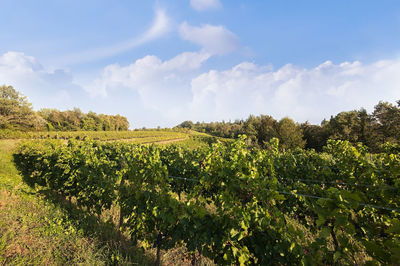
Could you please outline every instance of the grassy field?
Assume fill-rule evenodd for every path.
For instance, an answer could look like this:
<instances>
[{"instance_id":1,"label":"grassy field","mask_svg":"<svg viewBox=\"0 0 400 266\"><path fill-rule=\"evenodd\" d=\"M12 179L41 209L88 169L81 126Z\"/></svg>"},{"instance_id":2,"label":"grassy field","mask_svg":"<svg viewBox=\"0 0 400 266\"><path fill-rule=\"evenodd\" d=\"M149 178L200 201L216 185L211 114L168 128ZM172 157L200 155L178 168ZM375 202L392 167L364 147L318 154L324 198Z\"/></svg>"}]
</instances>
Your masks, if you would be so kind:
<instances>
[{"instance_id":1,"label":"grassy field","mask_svg":"<svg viewBox=\"0 0 400 266\"><path fill-rule=\"evenodd\" d=\"M30 264L41 265L74 265L78 264L89 265L108 265L112 264L125 265L154 265L155 257L155 251L151 250L146 252L130 244L129 238L118 231L114 224L115 215L111 213L98 217L91 216L80 210L75 206L48 191L31 188L24 183L13 163L13 149L23 140L15 139L1 139L0 145L0 265L26 265ZM152 143L163 145L176 144L192 148L198 147L216 141L214 137L204 134L192 132L185 133L179 132L171 132L163 133L150 131L138 132L133 131L129 138L123 138L118 141L147 144ZM170 265L185 265L190 264L190 258L184 258L184 250L174 249L163 255L163 264ZM115 139L107 138L102 134L102 139L106 141L115 141ZM58 136L77 136L73 131L72 135L66 134ZM201 264L210 264L205 259Z\"/></svg>"}]
</instances>

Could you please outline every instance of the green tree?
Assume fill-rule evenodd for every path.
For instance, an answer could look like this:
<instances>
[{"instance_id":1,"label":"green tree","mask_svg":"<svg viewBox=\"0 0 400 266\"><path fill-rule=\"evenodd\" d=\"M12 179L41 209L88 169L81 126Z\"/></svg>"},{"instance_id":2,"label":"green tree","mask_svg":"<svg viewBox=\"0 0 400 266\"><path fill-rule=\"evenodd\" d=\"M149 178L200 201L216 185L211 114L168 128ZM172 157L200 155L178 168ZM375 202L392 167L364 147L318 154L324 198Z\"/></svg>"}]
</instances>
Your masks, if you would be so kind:
<instances>
[{"instance_id":1,"label":"green tree","mask_svg":"<svg viewBox=\"0 0 400 266\"><path fill-rule=\"evenodd\" d=\"M313 149L317 151L322 151L323 146L325 146L327 142L329 136L329 132L328 132L326 127L326 123L322 123L321 125L313 125L308 122L308 121L300 125L302 127L304 141L305 140L306 141L305 146L306 149Z\"/></svg>"},{"instance_id":2,"label":"green tree","mask_svg":"<svg viewBox=\"0 0 400 266\"><path fill-rule=\"evenodd\" d=\"M258 124L257 131L257 140L260 146L263 147L267 144L269 143L270 139L274 138L278 138L278 123L273 117L266 115L263 115L259 116L257 124Z\"/></svg>"},{"instance_id":3,"label":"green tree","mask_svg":"<svg viewBox=\"0 0 400 266\"><path fill-rule=\"evenodd\" d=\"M33 129L38 130L42 128L45 124L44 119L40 117L37 113L33 111L31 104L27 101L26 97L16 90L11 86L2 85L4 86L0 86L0 128L7 129L31 130Z\"/></svg>"},{"instance_id":4,"label":"green tree","mask_svg":"<svg viewBox=\"0 0 400 266\"><path fill-rule=\"evenodd\" d=\"M359 138L362 143L370 148L371 151L378 151L380 148L378 126L378 124L376 120L373 115L367 113L366 109L362 108L358 111L358 116L360 123L360 136Z\"/></svg>"},{"instance_id":5,"label":"green tree","mask_svg":"<svg viewBox=\"0 0 400 266\"><path fill-rule=\"evenodd\" d=\"M303 148L305 144L305 142L303 139L303 133L301 127L291 119L287 117L285 117L280 120L278 124L278 137L280 141L282 148L287 149L293 149L297 147Z\"/></svg>"},{"instance_id":6,"label":"green tree","mask_svg":"<svg viewBox=\"0 0 400 266\"><path fill-rule=\"evenodd\" d=\"M185 121L183 122L176 127L184 128L193 129L194 125L192 121Z\"/></svg>"},{"instance_id":7,"label":"green tree","mask_svg":"<svg viewBox=\"0 0 400 266\"><path fill-rule=\"evenodd\" d=\"M381 143L390 142L400 142L400 99L396 106L387 102L380 102L375 106L374 110L373 115L376 120L377 124L377 130Z\"/></svg>"}]
</instances>

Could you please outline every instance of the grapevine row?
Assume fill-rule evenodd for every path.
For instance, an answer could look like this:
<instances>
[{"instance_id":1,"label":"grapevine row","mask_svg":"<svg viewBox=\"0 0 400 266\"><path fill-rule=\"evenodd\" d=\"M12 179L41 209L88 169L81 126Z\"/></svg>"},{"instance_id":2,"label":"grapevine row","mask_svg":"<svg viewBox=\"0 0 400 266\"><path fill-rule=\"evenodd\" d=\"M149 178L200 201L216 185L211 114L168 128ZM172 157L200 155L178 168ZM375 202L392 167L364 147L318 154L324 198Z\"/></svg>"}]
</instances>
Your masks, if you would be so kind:
<instances>
[{"instance_id":1,"label":"grapevine row","mask_svg":"<svg viewBox=\"0 0 400 266\"><path fill-rule=\"evenodd\" d=\"M369 154L364 146L354 147L344 141L330 141L322 154L299 149L291 151L281 152L276 140L271 141L268 150L252 150L247 147L244 138L229 144L217 143L208 148L201 148L194 151L175 146L162 147L90 141L71 141L67 144L53 140L29 142L21 146L15 155L15 161L28 184L46 187L76 201L78 205L98 215L113 205L120 206L120 228L129 233L134 242L139 242L145 248L155 247L166 250L178 246L185 246L189 253L198 252L220 264L332 264L336 263L345 264L371 263L394 264L400 262L400 214L394 210L400 209L400 199L398 195L400 186L400 156L396 147L387 145L385 153Z\"/></svg>"}]
</instances>

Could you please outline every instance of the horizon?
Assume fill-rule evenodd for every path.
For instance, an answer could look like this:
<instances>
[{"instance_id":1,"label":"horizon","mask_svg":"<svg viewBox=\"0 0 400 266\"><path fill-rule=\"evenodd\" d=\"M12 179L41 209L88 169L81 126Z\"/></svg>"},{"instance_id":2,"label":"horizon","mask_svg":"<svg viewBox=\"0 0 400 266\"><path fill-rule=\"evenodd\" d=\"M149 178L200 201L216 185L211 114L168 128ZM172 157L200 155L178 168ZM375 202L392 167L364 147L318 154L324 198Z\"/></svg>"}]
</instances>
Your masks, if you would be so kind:
<instances>
[{"instance_id":1,"label":"horizon","mask_svg":"<svg viewBox=\"0 0 400 266\"><path fill-rule=\"evenodd\" d=\"M337 1L330 3L310 0L296 3L207 0L129 2L115 1L111 4L104 1L42 1L40 5L27 1L15 2L7 0L1 4L4 22L0 26L0 85L9 85L25 95L36 111L42 108L70 109L77 107L86 113L90 111L107 114L119 114L128 118L132 129L139 128L173 127L187 120L195 122L232 121L245 119L250 115L270 115L277 120L287 116L300 123L307 121L316 124L342 111L365 109L370 113L379 101L396 102L400 97L400 3L394 0L374 1Z\"/></svg>"}]
</instances>

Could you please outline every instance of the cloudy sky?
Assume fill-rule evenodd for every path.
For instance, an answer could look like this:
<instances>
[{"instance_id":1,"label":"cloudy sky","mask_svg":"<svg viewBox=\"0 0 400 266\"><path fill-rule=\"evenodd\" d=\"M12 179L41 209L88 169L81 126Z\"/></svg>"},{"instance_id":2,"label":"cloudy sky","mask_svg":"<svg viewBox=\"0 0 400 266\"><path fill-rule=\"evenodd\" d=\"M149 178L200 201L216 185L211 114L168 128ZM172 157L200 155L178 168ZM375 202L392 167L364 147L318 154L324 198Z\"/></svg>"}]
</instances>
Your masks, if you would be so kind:
<instances>
[{"instance_id":1,"label":"cloudy sky","mask_svg":"<svg viewBox=\"0 0 400 266\"><path fill-rule=\"evenodd\" d=\"M365 108L370 111L380 100L394 102L400 99L400 0L338 0L334 1L308 0L297 1L257 0L161 0L155 1L49 0L29 1L1 0L0 5L2 20L0 24L0 84L12 85L28 97L36 110L46 107L64 110L77 107L86 112L91 110L98 113L120 114L128 117L132 128L173 126L185 120L202 121L215 121L247 118L249 114L268 114L278 118L288 116L300 122L309 121L316 123L341 111Z\"/></svg>"}]
</instances>

